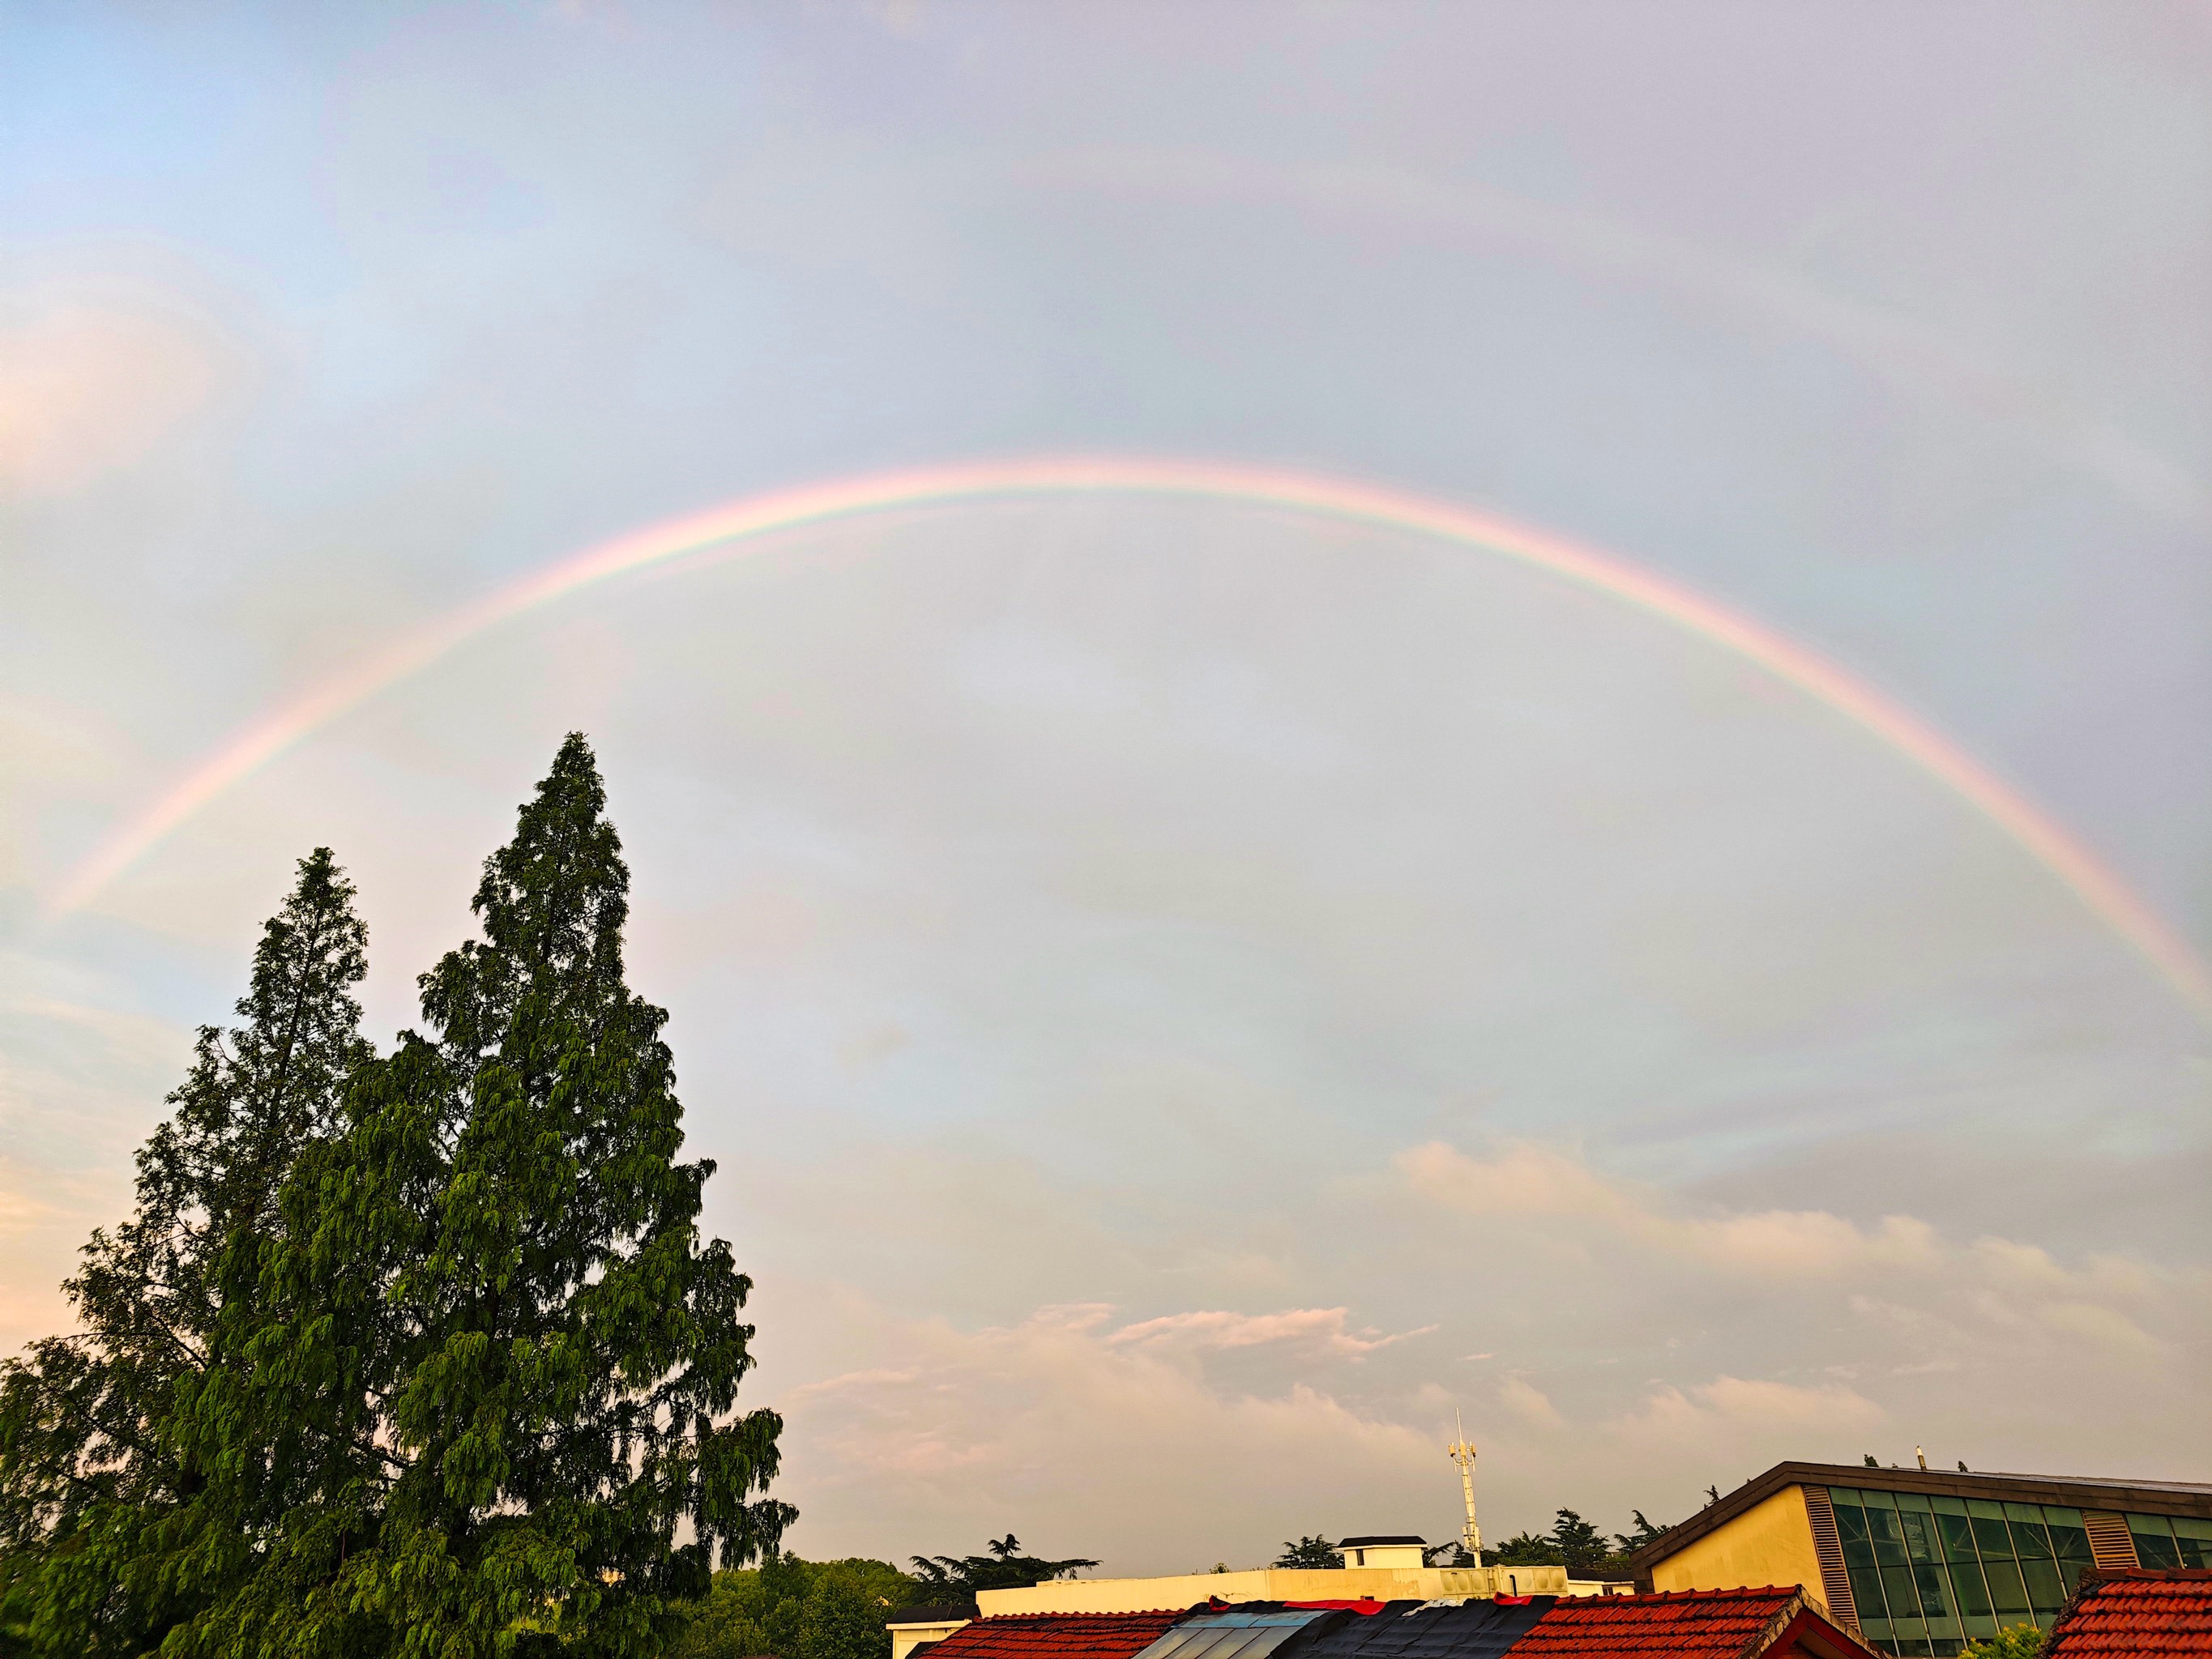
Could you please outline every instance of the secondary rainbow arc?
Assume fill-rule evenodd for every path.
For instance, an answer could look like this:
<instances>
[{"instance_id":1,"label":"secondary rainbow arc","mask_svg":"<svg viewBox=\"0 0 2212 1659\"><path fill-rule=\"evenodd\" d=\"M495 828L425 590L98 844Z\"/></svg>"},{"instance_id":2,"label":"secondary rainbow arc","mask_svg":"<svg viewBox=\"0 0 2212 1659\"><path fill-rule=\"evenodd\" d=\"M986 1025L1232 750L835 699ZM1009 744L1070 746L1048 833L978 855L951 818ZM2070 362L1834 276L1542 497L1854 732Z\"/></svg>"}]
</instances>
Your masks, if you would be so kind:
<instances>
[{"instance_id":1,"label":"secondary rainbow arc","mask_svg":"<svg viewBox=\"0 0 2212 1659\"><path fill-rule=\"evenodd\" d=\"M931 504L1096 493L1182 496L1262 505L1423 534L1516 561L1630 605L1744 659L1863 728L1977 810L2067 887L2093 915L2136 950L2200 1015L2212 1020L2212 966L2069 830L1921 716L1798 641L1685 586L1567 538L1467 507L1382 485L1275 468L1172 459L1078 455L985 461L880 472L754 495L647 526L567 556L427 622L248 723L112 835L52 892L46 908L56 916L82 908L179 825L228 789L325 726L498 623L592 586L689 553L834 520Z\"/></svg>"}]
</instances>

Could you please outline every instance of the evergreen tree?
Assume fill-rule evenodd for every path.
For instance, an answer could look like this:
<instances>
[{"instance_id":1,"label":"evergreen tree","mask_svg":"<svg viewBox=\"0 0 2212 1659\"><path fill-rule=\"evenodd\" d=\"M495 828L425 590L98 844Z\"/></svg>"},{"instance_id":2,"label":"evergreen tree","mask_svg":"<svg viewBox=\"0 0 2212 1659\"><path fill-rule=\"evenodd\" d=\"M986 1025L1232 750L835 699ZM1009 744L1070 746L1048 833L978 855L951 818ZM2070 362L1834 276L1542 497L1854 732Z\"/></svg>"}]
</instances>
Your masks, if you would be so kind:
<instances>
[{"instance_id":1,"label":"evergreen tree","mask_svg":"<svg viewBox=\"0 0 2212 1659\"><path fill-rule=\"evenodd\" d=\"M202 1028L186 1081L167 1098L174 1111L137 1153L137 1213L117 1230L92 1236L81 1272L65 1285L84 1327L77 1335L45 1340L0 1370L0 1626L22 1651L79 1654L145 1652L196 1607L204 1582L238 1568L245 1542L233 1540L183 1577L161 1571L161 1559L174 1548L179 1516L211 1478L181 1431L178 1404L216 1362L216 1332L229 1305L252 1297L252 1282L234 1272L283 1228L276 1195L301 1149L330 1130L343 1081L369 1058L351 989L366 974L366 930L351 908L355 891L325 848L300 862L298 883L281 911L264 926L236 1029Z\"/></svg>"},{"instance_id":2,"label":"evergreen tree","mask_svg":"<svg viewBox=\"0 0 2212 1659\"><path fill-rule=\"evenodd\" d=\"M819 1576L804 1606L797 1632L794 1659L889 1659L891 1645L884 1619L886 1609L872 1607L853 1584L841 1577L825 1574Z\"/></svg>"},{"instance_id":3,"label":"evergreen tree","mask_svg":"<svg viewBox=\"0 0 2212 1659\"><path fill-rule=\"evenodd\" d=\"M625 983L622 947L629 878L589 747L573 734L485 872L473 902L483 934L449 954L420 981L428 1036L404 1033L394 1054L364 1069L346 1097L343 1133L300 1158L279 1199L286 1224L271 1244L230 1270L254 1275L258 1295L220 1335L236 1363L187 1401L196 1450L228 1477L200 1505L211 1517L257 1506L267 1448L284 1448L285 1515L249 1580L199 1618L182 1650L209 1654L371 1652L444 1659L545 1649L597 1656L658 1653L684 1603L706 1594L714 1553L732 1565L775 1544L792 1512L759 1494L776 1471L781 1421L769 1411L733 1414L753 1330L740 1317L750 1287L723 1241L701 1242L696 1224L710 1162L678 1163L682 1134L664 1014Z\"/></svg>"},{"instance_id":4,"label":"evergreen tree","mask_svg":"<svg viewBox=\"0 0 2212 1659\"><path fill-rule=\"evenodd\" d=\"M1297 1569L1333 1569L1341 1566L1341 1559L1337 1546L1322 1535L1305 1535L1294 1541L1286 1540L1273 1565L1277 1567Z\"/></svg>"}]
</instances>

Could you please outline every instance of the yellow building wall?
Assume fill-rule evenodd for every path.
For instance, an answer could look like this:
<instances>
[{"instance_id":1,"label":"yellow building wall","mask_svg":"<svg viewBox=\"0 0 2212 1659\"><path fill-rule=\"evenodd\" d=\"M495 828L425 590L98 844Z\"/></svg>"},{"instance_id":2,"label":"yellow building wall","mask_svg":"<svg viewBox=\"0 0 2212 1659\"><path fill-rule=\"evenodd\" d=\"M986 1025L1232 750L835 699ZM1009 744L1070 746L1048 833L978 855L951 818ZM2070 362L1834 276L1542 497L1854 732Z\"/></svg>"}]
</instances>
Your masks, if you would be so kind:
<instances>
[{"instance_id":1,"label":"yellow building wall","mask_svg":"<svg viewBox=\"0 0 2212 1659\"><path fill-rule=\"evenodd\" d=\"M1768 1498L1726 1524L1657 1562L1650 1571L1656 1590L1701 1589L1796 1584L1825 1609L1823 1585L1802 1488L1793 1484Z\"/></svg>"}]
</instances>

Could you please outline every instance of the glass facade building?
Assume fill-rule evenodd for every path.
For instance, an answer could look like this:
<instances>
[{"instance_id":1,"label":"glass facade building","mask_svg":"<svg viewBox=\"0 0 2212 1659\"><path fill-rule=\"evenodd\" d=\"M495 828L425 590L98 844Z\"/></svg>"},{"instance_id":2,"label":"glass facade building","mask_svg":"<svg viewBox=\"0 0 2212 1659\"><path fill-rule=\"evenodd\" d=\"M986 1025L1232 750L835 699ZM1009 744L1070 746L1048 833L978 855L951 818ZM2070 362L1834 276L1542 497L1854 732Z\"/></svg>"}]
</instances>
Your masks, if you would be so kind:
<instances>
[{"instance_id":1,"label":"glass facade building","mask_svg":"<svg viewBox=\"0 0 2212 1659\"><path fill-rule=\"evenodd\" d=\"M1936 1659L1957 1653L1964 1643L2027 1622L2047 1627L2094 1561L2081 1510L2060 1506L1907 1492L1831 1486L1827 1492L1862 1630L1870 1645L1905 1659ZM2204 1568L2212 1565L2212 1521L2130 1512L2124 1517L2142 1566Z\"/></svg>"}]
</instances>

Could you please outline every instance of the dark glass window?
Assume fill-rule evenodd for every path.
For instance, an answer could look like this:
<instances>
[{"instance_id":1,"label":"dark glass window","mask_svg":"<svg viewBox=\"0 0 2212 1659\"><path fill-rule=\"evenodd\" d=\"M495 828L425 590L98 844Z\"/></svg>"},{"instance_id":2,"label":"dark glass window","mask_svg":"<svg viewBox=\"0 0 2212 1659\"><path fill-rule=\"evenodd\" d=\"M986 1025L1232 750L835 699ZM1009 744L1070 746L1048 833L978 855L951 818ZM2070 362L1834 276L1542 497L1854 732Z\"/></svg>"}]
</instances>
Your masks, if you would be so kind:
<instances>
[{"instance_id":1,"label":"dark glass window","mask_svg":"<svg viewBox=\"0 0 2212 1659\"><path fill-rule=\"evenodd\" d=\"M1913 1569L1908 1565L1883 1565L1880 1575L1889 1613L1893 1621L1918 1618L1921 1611L1915 1583Z\"/></svg>"},{"instance_id":2,"label":"dark glass window","mask_svg":"<svg viewBox=\"0 0 2212 1659\"><path fill-rule=\"evenodd\" d=\"M2171 1522L2164 1516L2130 1514L2127 1518L2140 1565L2145 1569L2170 1570L2180 1567L2182 1563Z\"/></svg>"},{"instance_id":3,"label":"dark glass window","mask_svg":"<svg viewBox=\"0 0 2212 1659\"><path fill-rule=\"evenodd\" d=\"M1948 1619L1954 1611L1949 1598L1949 1585L1943 1567L1933 1565L1915 1566L1914 1577L1923 1614L1932 1620Z\"/></svg>"},{"instance_id":4,"label":"dark glass window","mask_svg":"<svg viewBox=\"0 0 2212 1659\"><path fill-rule=\"evenodd\" d=\"M1899 1516L1893 1510L1869 1507L1866 1512L1870 1536L1877 1561L1885 1568L1905 1566L1908 1559Z\"/></svg>"},{"instance_id":5,"label":"dark glass window","mask_svg":"<svg viewBox=\"0 0 2212 1659\"><path fill-rule=\"evenodd\" d=\"M1868 1539L1867 1525L1863 1512L1858 1504L1842 1492L1832 1491L1830 1495L1840 1540L1847 1545L1854 1541L1863 1542Z\"/></svg>"},{"instance_id":6,"label":"dark glass window","mask_svg":"<svg viewBox=\"0 0 2212 1659\"><path fill-rule=\"evenodd\" d=\"M2037 1506L2008 1503L2004 1506L2012 1532L2017 1554L2023 1559L2052 1559L2053 1553L2040 1510Z\"/></svg>"},{"instance_id":7,"label":"dark glass window","mask_svg":"<svg viewBox=\"0 0 2212 1659\"><path fill-rule=\"evenodd\" d=\"M1950 1569L1955 1590L1958 1611L1970 1621L1977 1618L1987 1620L1993 1611L1980 1565L1969 1557L1964 1559L1954 1558Z\"/></svg>"},{"instance_id":8,"label":"dark glass window","mask_svg":"<svg viewBox=\"0 0 2212 1659\"><path fill-rule=\"evenodd\" d=\"M1935 1518L1945 1559L1954 1563L1976 1560L1978 1553L1973 1546L1971 1522L1963 1515L1938 1514Z\"/></svg>"},{"instance_id":9,"label":"dark glass window","mask_svg":"<svg viewBox=\"0 0 2212 1659\"><path fill-rule=\"evenodd\" d=\"M2013 1558L2014 1553L2010 1534L2001 1515L1994 1517L1977 1514L1972 1517L1972 1527L1978 1553L1985 1563L1995 1560L2008 1560Z\"/></svg>"},{"instance_id":10,"label":"dark glass window","mask_svg":"<svg viewBox=\"0 0 2212 1659\"><path fill-rule=\"evenodd\" d=\"M1985 1555L1982 1564L1991 1599L1993 1612L2002 1624L2011 1625L2027 1621L2030 1612L2027 1590L2019 1564L2008 1559L1992 1559Z\"/></svg>"},{"instance_id":11,"label":"dark glass window","mask_svg":"<svg viewBox=\"0 0 2212 1659\"><path fill-rule=\"evenodd\" d=\"M1861 1630L1869 1644L1887 1650L1893 1641L1893 1632L1890 1622L1886 1617L1869 1616L1863 1607L1861 1612Z\"/></svg>"},{"instance_id":12,"label":"dark glass window","mask_svg":"<svg viewBox=\"0 0 2212 1659\"><path fill-rule=\"evenodd\" d=\"M2094 1566L2094 1559L2079 1510L2046 1505L2044 1513L2063 1577L2069 1593L2078 1588L2082 1574Z\"/></svg>"},{"instance_id":13,"label":"dark glass window","mask_svg":"<svg viewBox=\"0 0 2212 1659\"><path fill-rule=\"evenodd\" d=\"M2021 1564L2031 1603L2039 1624L2047 1624L2063 1606L2066 1598L2064 1587L2056 1563L2049 1560L2028 1560Z\"/></svg>"},{"instance_id":14,"label":"dark glass window","mask_svg":"<svg viewBox=\"0 0 2212 1659\"><path fill-rule=\"evenodd\" d=\"M1925 1513L1916 1513L1900 1507L1899 1522L1908 1557L1916 1565L1931 1563L1939 1559L1933 1536L1934 1524L1932 1517Z\"/></svg>"},{"instance_id":15,"label":"dark glass window","mask_svg":"<svg viewBox=\"0 0 2212 1659\"><path fill-rule=\"evenodd\" d=\"M2172 1522L2178 1545L2184 1565L2194 1569L2212 1568L2212 1521L2177 1517Z\"/></svg>"}]
</instances>

